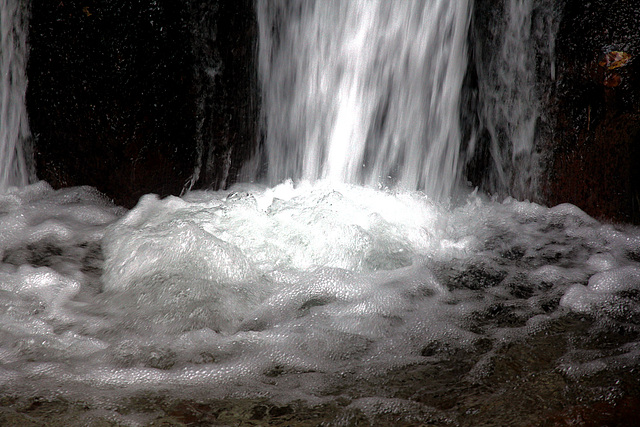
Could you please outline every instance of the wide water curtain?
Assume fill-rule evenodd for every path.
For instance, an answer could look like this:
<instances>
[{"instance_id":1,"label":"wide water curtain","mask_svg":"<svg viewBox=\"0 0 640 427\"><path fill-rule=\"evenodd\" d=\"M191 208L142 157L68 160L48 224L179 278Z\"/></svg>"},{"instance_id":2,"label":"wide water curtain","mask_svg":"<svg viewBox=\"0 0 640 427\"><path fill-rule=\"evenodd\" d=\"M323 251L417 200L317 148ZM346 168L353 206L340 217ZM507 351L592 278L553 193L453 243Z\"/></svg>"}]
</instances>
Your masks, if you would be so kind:
<instances>
[{"instance_id":1,"label":"wide water curtain","mask_svg":"<svg viewBox=\"0 0 640 427\"><path fill-rule=\"evenodd\" d=\"M470 18L470 6L468 0L405 0L401 1L373 0L332 1L294 0L266 0L257 2L260 36L259 69L262 87L264 147L268 181L273 184L288 178L307 180L323 179L376 186L381 185L424 190L433 197L449 197L458 177L460 141L459 113L462 84L467 62L467 35Z\"/></svg>"},{"instance_id":2,"label":"wide water curtain","mask_svg":"<svg viewBox=\"0 0 640 427\"><path fill-rule=\"evenodd\" d=\"M28 183L30 174L25 149L30 139L30 135L25 102L25 97L27 82L26 73L27 51L28 2L19 0L0 0L0 174L0 191L6 190L10 186L22 186Z\"/></svg>"}]
</instances>

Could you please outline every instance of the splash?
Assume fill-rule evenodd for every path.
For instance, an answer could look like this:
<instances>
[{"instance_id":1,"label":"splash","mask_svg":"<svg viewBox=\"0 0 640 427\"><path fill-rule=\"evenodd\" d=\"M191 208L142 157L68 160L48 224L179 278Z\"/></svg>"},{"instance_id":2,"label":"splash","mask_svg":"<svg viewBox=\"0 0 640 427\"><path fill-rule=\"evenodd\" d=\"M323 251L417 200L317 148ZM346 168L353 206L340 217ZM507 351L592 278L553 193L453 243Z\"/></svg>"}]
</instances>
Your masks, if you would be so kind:
<instances>
[{"instance_id":1,"label":"splash","mask_svg":"<svg viewBox=\"0 0 640 427\"><path fill-rule=\"evenodd\" d=\"M375 414L385 413L387 406L401 405L401 419L425 420L432 407L444 408L449 419L462 420L470 414L467 402L451 408L451 400L478 402L524 386L523 393L538 396L569 387L583 405L585 396L599 395L604 383L621 393L632 391L637 377L629 374L640 365L640 334L638 294L640 287L640 230L601 224L570 204L550 208L510 199L500 204L472 196L460 207L446 209L419 193L323 182L294 184L287 182L272 188L244 185L225 192L192 192L181 198L146 195L131 212L113 206L93 188L54 189L42 182L0 195L0 385L20 396L57 395L101 408L122 405L138 393L185 399L269 398L278 401L335 402ZM527 406L519 415L549 412L546 399L533 411ZM508 421L518 411L503 402L497 405Z\"/></svg>"}]
</instances>

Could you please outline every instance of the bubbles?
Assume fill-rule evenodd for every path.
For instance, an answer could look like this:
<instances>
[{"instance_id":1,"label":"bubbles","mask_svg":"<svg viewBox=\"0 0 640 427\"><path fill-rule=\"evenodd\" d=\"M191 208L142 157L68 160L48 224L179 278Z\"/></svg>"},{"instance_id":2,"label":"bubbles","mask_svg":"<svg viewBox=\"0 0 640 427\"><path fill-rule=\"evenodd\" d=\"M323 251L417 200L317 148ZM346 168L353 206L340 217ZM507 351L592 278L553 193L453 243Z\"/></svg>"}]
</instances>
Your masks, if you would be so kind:
<instances>
[{"instance_id":1,"label":"bubbles","mask_svg":"<svg viewBox=\"0 0 640 427\"><path fill-rule=\"evenodd\" d=\"M147 195L129 212L114 207L89 187L55 191L41 183L6 194L0 225L8 234L0 237L0 357L4 367L0 379L5 386L26 392L60 385L69 398L119 399L137 391L191 393L217 397L277 396L284 400L325 398L347 388L354 394L353 411L413 411L420 414L426 408L382 391L379 383L418 372L438 384L496 384L532 370L578 377L636 363L640 341L639 306L640 266L634 259L638 230L600 224L570 205L550 209L524 201L488 202L472 194L462 205L450 209L434 203L422 193L380 190L356 186L288 182L272 188L245 185L218 192L193 192L182 198Z\"/></svg>"},{"instance_id":2,"label":"bubbles","mask_svg":"<svg viewBox=\"0 0 640 427\"><path fill-rule=\"evenodd\" d=\"M580 312L589 312L595 309L601 309L607 302L615 302L619 309L623 309L624 305L621 301L617 301L616 295L627 295L632 298L636 294L640 294L640 265L630 265L624 267L616 268L612 268L605 271L599 272L590 277L587 286L579 285L572 286L563 297L561 304L574 310Z\"/></svg>"}]
</instances>

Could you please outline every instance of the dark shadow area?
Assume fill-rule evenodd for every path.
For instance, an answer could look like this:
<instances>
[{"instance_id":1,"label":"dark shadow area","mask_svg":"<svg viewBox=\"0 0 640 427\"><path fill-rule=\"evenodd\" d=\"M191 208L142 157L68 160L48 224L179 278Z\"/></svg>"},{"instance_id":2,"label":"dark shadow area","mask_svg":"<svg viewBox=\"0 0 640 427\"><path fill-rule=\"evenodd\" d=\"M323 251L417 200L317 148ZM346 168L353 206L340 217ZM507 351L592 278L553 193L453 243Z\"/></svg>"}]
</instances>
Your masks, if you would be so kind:
<instances>
[{"instance_id":1,"label":"dark shadow area","mask_svg":"<svg viewBox=\"0 0 640 427\"><path fill-rule=\"evenodd\" d=\"M27 101L31 127L34 137L37 176L57 187L84 185L94 186L121 205L131 207L145 193L178 194L191 186L219 188L232 182L238 165L252 147L255 121L252 98L253 53L255 20L251 1L224 2L115 0L33 2L30 26L30 52Z\"/></svg>"}]
</instances>

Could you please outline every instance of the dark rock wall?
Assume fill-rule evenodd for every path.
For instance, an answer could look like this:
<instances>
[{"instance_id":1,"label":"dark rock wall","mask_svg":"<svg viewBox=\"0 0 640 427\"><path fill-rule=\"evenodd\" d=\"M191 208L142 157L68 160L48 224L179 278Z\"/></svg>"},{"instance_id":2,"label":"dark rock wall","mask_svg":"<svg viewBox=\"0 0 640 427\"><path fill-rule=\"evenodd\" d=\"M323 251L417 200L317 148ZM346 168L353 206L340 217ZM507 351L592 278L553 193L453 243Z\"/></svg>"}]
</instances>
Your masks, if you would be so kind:
<instances>
[{"instance_id":1,"label":"dark rock wall","mask_svg":"<svg viewBox=\"0 0 640 427\"><path fill-rule=\"evenodd\" d=\"M123 206L132 206L142 194L157 193L161 195L178 194L190 186L218 188L233 181L234 170L231 165L251 143L254 131L251 105L252 41L255 22L251 0L225 1L121 0L58 0L44 2L33 0L31 10L27 105L34 139L37 176L56 186L93 185Z\"/></svg>"},{"instance_id":2,"label":"dark rock wall","mask_svg":"<svg viewBox=\"0 0 640 427\"><path fill-rule=\"evenodd\" d=\"M257 72L254 60L257 47L257 26L253 0L235 0L214 2L192 1L190 5L192 41L198 97L197 109L198 167L193 181L196 188L218 188L225 187L234 182L243 164L254 150L257 132L257 118L259 109Z\"/></svg>"},{"instance_id":3,"label":"dark rock wall","mask_svg":"<svg viewBox=\"0 0 640 427\"><path fill-rule=\"evenodd\" d=\"M557 40L558 79L548 107L556 119L556 130L549 147L553 160L548 185L550 205L570 201L594 216L615 221L640 221L640 4L632 0L566 0ZM630 57L625 65L609 70L612 65L606 61L611 52L623 52Z\"/></svg>"}]
</instances>

